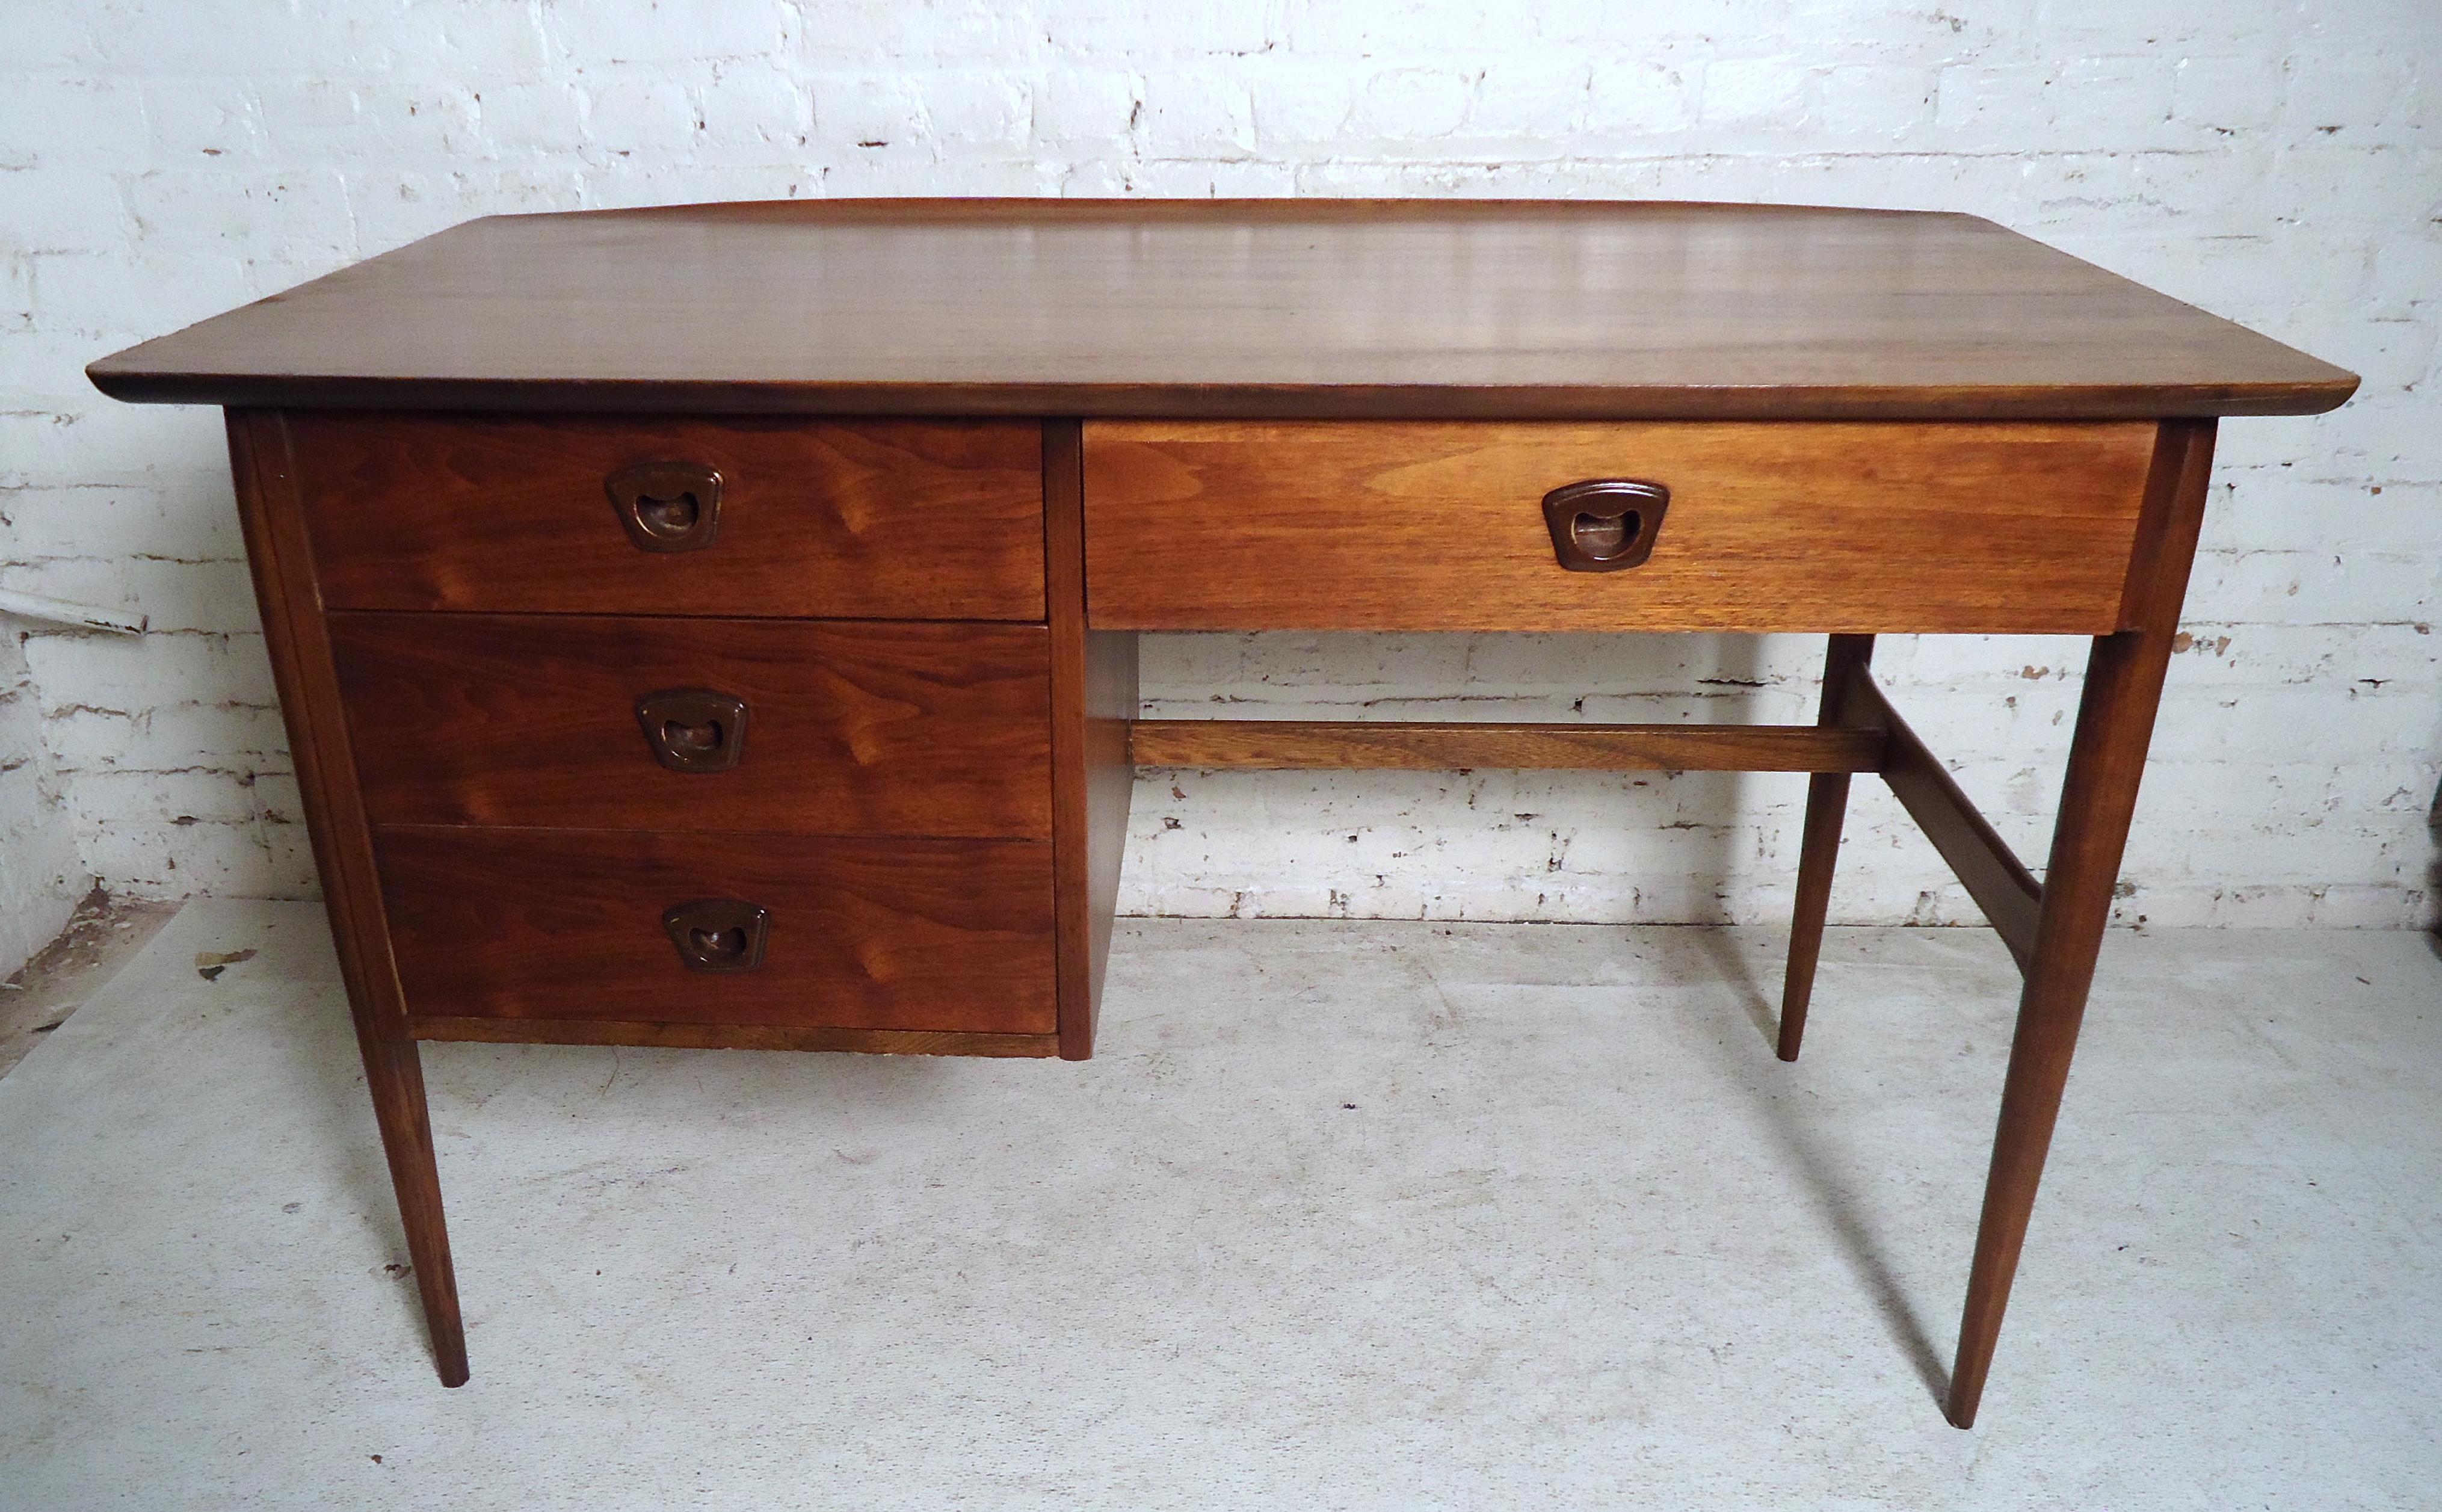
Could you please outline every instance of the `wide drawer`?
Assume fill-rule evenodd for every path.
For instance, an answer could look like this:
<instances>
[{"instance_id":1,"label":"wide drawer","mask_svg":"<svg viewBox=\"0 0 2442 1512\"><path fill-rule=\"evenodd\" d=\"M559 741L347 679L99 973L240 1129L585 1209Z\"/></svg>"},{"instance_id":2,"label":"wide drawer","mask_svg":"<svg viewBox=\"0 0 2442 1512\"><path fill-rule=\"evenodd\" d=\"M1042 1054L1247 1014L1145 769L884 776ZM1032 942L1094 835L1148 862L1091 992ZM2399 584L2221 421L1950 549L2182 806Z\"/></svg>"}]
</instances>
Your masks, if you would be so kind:
<instances>
[{"instance_id":1,"label":"wide drawer","mask_svg":"<svg viewBox=\"0 0 2442 1512\"><path fill-rule=\"evenodd\" d=\"M2104 632L2116 628L2155 436L2152 424L1310 423L1088 421L1084 429L1090 621L1103 628L1561 629ZM1650 482L1668 489L1648 559L1610 572L1564 569L1543 502L1550 492L1597 479Z\"/></svg>"},{"instance_id":2,"label":"wide drawer","mask_svg":"<svg viewBox=\"0 0 2442 1512\"><path fill-rule=\"evenodd\" d=\"M1033 842L830 839L776 835L675 836L597 831L378 828L374 838L397 971L410 1015L1049 1034L1056 1029L1050 847ZM708 970L687 965L665 916L673 908L709 902L762 909L760 962L746 970ZM717 919L701 926L718 940L736 926Z\"/></svg>"},{"instance_id":3,"label":"wide drawer","mask_svg":"<svg viewBox=\"0 0 2442 1512\"><path fill-rule=\"evenodd\" d=\"M333 612L330 636L367 810L374 823L1049 838L1048 633L1040 626Z\"/></svg>"},{"instance_id":4,"label":"wide drawer","mask_svg":"<svg viewBox=\"0 0 2442 1512\"><path fill-rule=\"evenodd\" d=\"M285 418L323 601L329 608L873 618L1041 620L1044 616L1040 428L1030 422L446 416L298 410Z\"/></svg>"}]
</instances>

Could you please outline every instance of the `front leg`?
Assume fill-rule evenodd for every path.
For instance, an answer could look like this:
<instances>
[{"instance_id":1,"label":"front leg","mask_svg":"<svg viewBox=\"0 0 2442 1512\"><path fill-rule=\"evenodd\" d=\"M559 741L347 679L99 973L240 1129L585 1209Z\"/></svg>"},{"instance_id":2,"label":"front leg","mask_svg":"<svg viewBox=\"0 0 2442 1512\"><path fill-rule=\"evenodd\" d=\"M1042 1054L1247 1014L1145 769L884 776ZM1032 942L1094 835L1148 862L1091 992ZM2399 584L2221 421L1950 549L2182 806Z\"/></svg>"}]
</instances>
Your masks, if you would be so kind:
<instances>
[{"instance_id":1,"label":"front leg","mask_svg":"<svg viewBox=\"0 0 2442 1512\"><path fill-rule=\"evenodd\" d=\"M2164 424L2130 577L2123 630L2093 642L2014 1034L1945 1414L1958 1428L1972 1427L1986 1379L2059 1107L2120 870L2201 519L2214 430L2210 421Z\"/></svg>"},{"instance_id":2,"label":"front leg","mask_svg":"<svg viewBox=\"0 0 2442 1512\"><path fill-rule=\"evenodd\" d=\"M410 1036L385 934L370 834L340 704L328 631L320 609L281 415L232 410L227 420L236 491L269 653L339 964L442 1384L456 1387L468 1379L465 1340L446 1233L418 1047Z\"/></svg>"}]
</instances>

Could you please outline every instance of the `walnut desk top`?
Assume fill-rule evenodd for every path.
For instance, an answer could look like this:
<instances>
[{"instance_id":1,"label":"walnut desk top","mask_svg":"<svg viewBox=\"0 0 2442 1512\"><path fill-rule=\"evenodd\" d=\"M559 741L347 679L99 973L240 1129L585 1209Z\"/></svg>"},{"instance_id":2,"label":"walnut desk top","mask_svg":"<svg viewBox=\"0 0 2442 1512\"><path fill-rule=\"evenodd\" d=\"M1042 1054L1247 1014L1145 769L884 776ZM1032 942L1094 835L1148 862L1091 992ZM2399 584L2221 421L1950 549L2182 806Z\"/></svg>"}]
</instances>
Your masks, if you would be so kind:
<instances>
[{"instance_id":1,"label":"walnut desk top","mask_svg":"<svg viewBox=\"0 0 2442 1512\"><path fill-rule=\"evenodd\" d=\"M93 382L121 399L225 407L241 515L340 962L444 1383L468 1371L417 1048L438 1039L1051 1056L1090 1055L1135 767L1635 767L1791 772L1809 782L1778 1051L1798 1054L1852 775L1886 780L2013 952L2026 977L1945 1412L1972 1423L1996 1340L2108 912L2200 523L2219 417L2327 411L2355 390L2352 374L1981 220L1956 214L1680 204L903 200L709 206L482 219L92 364ZM1790 726L1154 721L1137 717L1136 635L1149 629L1812 631L1829 637L1820 719ZM1871 678L1879 633L2079 633L2093 645L2057 826L2042 881L2005 846Z\"/></svg>"},{"instance_id":2,"label":"walnut desk top","mask_svg":"<svg viewBox=\"0 0 2442 1512\"><path fill-rule=\"evenodd\" d=\"M2353 375L1971 215L1713 205L1501 202L979 200L768 203L492 218L469 223L93 365L103 392L131 400L246 405L756 413L1538 419L2090 419L2320 412L2353 392Z\"/></svg>"}]
</instances>

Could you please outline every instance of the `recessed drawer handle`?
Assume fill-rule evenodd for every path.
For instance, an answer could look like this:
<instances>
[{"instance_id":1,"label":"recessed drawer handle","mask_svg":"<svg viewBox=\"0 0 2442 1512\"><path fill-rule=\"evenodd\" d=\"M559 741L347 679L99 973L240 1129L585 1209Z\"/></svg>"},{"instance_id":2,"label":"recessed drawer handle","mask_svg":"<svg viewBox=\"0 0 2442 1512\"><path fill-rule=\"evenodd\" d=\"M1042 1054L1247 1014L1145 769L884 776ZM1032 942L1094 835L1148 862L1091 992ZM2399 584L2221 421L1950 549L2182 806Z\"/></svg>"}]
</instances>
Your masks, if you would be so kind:
<instances>
[{"instance_id":1,"label":"recessed drawer handle","mask_svg":"<svg viewBox=\"0 0 2442 1512\"><path fill-rule=\"evenodd\" d=\"M634 706L637 718L657 762L671 771L710 774L734 769L741 759L748 720L748 706L738 698L711 689L690 687L661 690L639 697Z\"/></svg>"},{"instance_id":2,"label":"recessed drawer handle","mask_svg":"<svg viewBox=\"0 0 2442 1512\"><path fill-rule=\"evenodd\" d=\"M665 553L700 550L711 545L717 534L723 480L719 471L705 465L673 462L648 462L621 468L606 478L606 489L632 543L642 550Z\"/></svg>"},{"instance_id":3,"label":"recessed drawer handle","mask_svg":"<svg viewBox=\"0 0 2442 1512\"><path fill-rule=\"evenodd\" d=\"M767 910L750 902L729 899L704 899L675 904L664 913L663 925L687 969L703 972L739 972L755 970L762 963L771 920Z\"/></svg>"},{"instance_id":4,"label":"recessed drawer handle","mask_svg":"<svg viewBox=\"0 0 2442 1512\"><path fill-rule=\"evenodd\" d=\"M1595 480L1569 484L1546 494L1542 505L1559 567L1576 572L1613 572L1640 565L1649 557L1668 502L1669 491L1663 483L1637 480Z\"/></svg>"}]
</instances>

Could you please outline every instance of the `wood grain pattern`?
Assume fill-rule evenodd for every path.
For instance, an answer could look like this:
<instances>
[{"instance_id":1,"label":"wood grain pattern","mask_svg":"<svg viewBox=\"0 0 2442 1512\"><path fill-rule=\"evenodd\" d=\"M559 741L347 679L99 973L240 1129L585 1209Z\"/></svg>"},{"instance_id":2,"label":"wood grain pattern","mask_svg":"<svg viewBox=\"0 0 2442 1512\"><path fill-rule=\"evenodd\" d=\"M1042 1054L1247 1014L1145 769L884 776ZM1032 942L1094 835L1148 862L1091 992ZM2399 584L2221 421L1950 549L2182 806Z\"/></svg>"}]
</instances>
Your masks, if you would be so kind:
<instances>
[{"instance_id":1,"label":"wood grain pattern","mask_svg":"<svg viewBox=\"0 0 2442 1512\"><path fill-rule=\"evenodd\" d=\"M1085 425L1089 614L1097 628L1152 629L1989 631L2100 633L2117 628L2154 431L2146 425L1672 425L1107 422ZM1598 477L1658 481L1671 489L1667 517L1647 563L1613 574L1569 573L1557 564L1540 501L1554 487Z\"/></svg>"},{"instance_id":2,"label":"wood grain pattern","mask_svg":"<svg viewBox=\"0 0 2442 1512\"><path fill-rule=\"evenodd\" d=\"M777 1025L738 1025L637 1021L423 1016L410 1018L410 1032L420 1040L611 1046L669 1048L717 1048L884 1054L1046 1058L1058 1054L1058 1035L866 1029Z\"/></svg>"},{"instance_id":3,"label":"wood grain pattern","mask_svg":"<svg viewBox=\"0 0 2442 1512\"><path fill-rule=\"evenodd\" d=\"M1985 221L1959 214L1664 203L1303 201L811 201L480 219L92 365L93 382L122 399L228 404L709 412L1460 418L2152 418L2164 415L2321 412L2355 388L2350 374Z\"/></svg>"},{"instance_id":4,"label":"wood grain pattern","mask_svg":"<svg viewBox=\"0 0 2442 1512\"><path fill-rule=\"evenodd\" d=\"M226 418L235 489L269 655L345 993L442 1385L455 1388L469 1379L466 1349L418 1050L407 1031L404 1008L391 953L370 830L358 790L331 651L319 607L296 477L280 415L232 410Z\"/></svg>"},{"instance_id":5,"label":"wood grain pattern","mask_svg":"<svg viewBox=\"0 0 2442 1512\"><path fill-rule=\"evenodd\" d=\"M1882 738L1872 731L1797 726L1578 725L1387 721L1330 722L1249 720L1139 720L1132 733L1131 756L1139 766L1208 769L1347 770L1576 769L1630 771L1857 772L1876 770L1882 758Z\"/></svg>"},{"instance_id":6,"label":"wood grain pattern","mask_svg":"<svg viewBox=\"0 0 2442 1512\"><path fill-rule=\"evenodd\" d=\"M427 1018L565 1019L1033 1034L1056 1031L1050 848L1041 843L393 827L375 833L400 980L411 1012ZM701 897L745 899L771 911L764 963L755 971L720 974L687 971L661 926L664 908Z\"/></svg>"},{"instance_id":7,"label":"wood grain pattern","mask_svg":"<svg viewBox=\"0 0 2442 1512\"><path fill-rule=\"evenodd\" d=\"M1035 426L1006 422L467 416L322 412L291 416L290 424L325 605L344 609L1040 621L1043 615L1039 434ZM678 461L709 465L723 476L717 537L705 550L673 553L638 550L606 493L606 477L636 463Z\"/></svg>"},{"instance_id":8,"label":"wood grain pattern","mask_svg":"<svg viewBox=\"0 0 2442 1512\"><path fill-rule=\"evenodd\" d=\"M1138 639L1134 633L1087 629L1082 446L1079 424L1073 420L1046 422L1044 444L1048 599L1053 651L1052 719L1056 881L1059 913L1061 1055L1073 1061L1091 1058L1116 908L1135 774L1129 756L1130 724L1138 711Z\"/></svg>"},{"instance_id":9,"label":"wood grain pattern","mask_svg":"<svg viewBox=\"0 0 2442 1512\"><path fill-rule=\"evenodd\" d=\"M2011 1054L1945 1413L1960 1429L1974 1425L2054 1128L2124 849L2209 491L2214 428L2211 421L2165 423L2148 488L2143 575L2131 578L2134 628L2095 639L2088 664Z\"/></svg>"},{"instance_id":10,"label":"wood grain pattern","mask_svg":"<svg viewBox=\"0 0 2442 1512\"><path fill-rule=\"evenodd\" d=\"M1037 626L334 612L330 637L373 823L1036 838L1050 838L1048 632ZM720 773L672 772L656 762L633 710L638 696L696 685L740 697L749 710L739 764Z\"/></svg>"}]
</instances>

